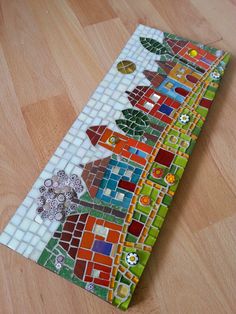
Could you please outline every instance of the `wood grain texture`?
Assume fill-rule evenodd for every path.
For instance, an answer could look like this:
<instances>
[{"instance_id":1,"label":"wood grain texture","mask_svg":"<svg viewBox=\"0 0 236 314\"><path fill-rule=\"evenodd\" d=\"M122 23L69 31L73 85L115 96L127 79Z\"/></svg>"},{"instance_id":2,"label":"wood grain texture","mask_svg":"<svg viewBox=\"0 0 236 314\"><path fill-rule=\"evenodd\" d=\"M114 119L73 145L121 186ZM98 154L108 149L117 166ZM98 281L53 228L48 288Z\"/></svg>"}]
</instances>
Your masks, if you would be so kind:
<instances>
[{"instance_id":1,"label":"wood grain texture","mask_svg":"<svg viewBox=\"0 0 236 314\"><path fill-rule=\"evenodd\" d=\"M0 0L0 197L1 201L0 216L1 231L22 200L53 151L61 141L62 137L122 48L137 24L141 23L207 43L213 43L216 47L236 53L234 34L236 27L236 2L231 0L180 0L118 0L80 0ZM235 161L236 145L235 111L236 91L236 64L233 57L224 77L221 87L187 168L147 267L137 288L128 313L235 313L236 261L236 165ZM1 245L0 254L0 277L1 281L0 314L63 313L98 313L107 314L121 312L93 295L53 274Z\"/></svg>"}]
</instances>

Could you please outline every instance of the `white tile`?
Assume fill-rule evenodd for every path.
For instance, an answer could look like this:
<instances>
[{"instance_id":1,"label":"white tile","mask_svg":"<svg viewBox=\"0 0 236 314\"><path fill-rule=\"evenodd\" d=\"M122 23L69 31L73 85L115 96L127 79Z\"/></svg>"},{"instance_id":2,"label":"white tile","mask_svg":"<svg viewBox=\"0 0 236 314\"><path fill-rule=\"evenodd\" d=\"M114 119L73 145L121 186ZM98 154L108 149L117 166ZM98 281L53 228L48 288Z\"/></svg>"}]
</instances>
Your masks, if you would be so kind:
<instances>
[{"instance_id":1,"label":"white tile","mask_svg":"<svg viewBox=\"0 0 236 314\"><path fill-rule=\"evenodd\" d=\"M12 240L8 243L8 247L14 250L16 250L16 249L20 242L17 240L13 238L14 239L10 239Z\"/></svg>"},{"instance_id":2,"label":"white tile","mask_svg":"<svg viewBox=\"0 0 236 314\"><path fill-rule=\"evenodd\" d=\"M0 236L0 243L1 243L5 245L7 245L11 238L10 235L9 236L6 232L2 232Z\"/></svg>"}]
</instances>

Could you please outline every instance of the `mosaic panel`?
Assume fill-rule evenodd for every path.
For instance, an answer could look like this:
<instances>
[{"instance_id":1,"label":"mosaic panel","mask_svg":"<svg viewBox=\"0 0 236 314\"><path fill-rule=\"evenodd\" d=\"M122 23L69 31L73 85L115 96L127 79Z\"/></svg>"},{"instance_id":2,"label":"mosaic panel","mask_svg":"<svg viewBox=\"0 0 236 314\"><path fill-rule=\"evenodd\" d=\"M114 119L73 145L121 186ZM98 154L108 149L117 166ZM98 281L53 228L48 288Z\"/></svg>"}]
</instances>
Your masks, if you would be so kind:
<instances>
[{"instance_id":1,"label":"mosaic panel","mask_svg":"<svg viewBox=\"0 0 236 314\"><path fill-rule=\"evenodd\" d=\"M0 236L0 242L19 253L123 310L127 309L136 286L139 281L162 226L171 202L212 103L229 59L228 53L145 26L139 25L113 65L96 90L66 135L28 194Z\"/></svg>"}]
</instances>

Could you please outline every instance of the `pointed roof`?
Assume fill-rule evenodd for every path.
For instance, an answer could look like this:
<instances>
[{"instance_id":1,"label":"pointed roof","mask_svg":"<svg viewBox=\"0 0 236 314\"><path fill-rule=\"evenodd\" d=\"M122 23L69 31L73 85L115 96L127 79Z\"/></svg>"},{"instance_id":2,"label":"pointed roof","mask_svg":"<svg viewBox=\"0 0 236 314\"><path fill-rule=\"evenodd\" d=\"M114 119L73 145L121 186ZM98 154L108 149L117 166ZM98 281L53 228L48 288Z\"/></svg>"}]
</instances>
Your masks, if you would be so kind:
<instances>
[{"instance_id":1,"label":"pointed roof","mask_svg":"<svg viewBox=\"0 0 236 314\"><path fill-rule=\"evenodd\" d=\"M154 87L158 87L163 81L166 77L166 75L160 74L159 73L147 70L146 69L143 73L148 80L150 81L153 86Z\"/></svg>"},{"instance_id":2,"label":"pointed roof","mask_svg":"<svg viewBox=\"0 0 236 314\"><path fill-rule=\"evenodd\" d=\"M128 94L128 100L130 101L131 105L136 106L137 102L139 102L140 99L144 96L147 91L151 89L150 86L137 86L132 92L128 91L125 92Z\"/></svg>"},{"instance_id":3,"label":"pointed roof","mask_svg":"<svg viewBox=\"0 0 236 314\"><path fill-rule=\"evenodd\" d=\"M97 192L102 180L108 164L111 158L111 156L105 158L90 162L84 165L83 171L82 174L82 178L84 181L87 187L90 196L94 198L96 196Z\"/></svg>"},{"instance_id":4,"label":"pointed roof","mask_svg":"<svg viewBox=\"0 0 236 314\"><path fill-rule=\"evenodd\" d=\"M172 50L175 54L178 54L180 50L184 47L185 47L188 42L189 41L183 40L176 40L168 38L165 38L164 40Z\"/></svg>"},{"instance_id":5,"label":"pointed roof","mask_svg":"<svg viewBox=\"0 0 236 314\"><path fill-rule=\"evenodd\" d=\"M102 135L107 127L106 125L101 125L96 126L93 126L89 127L86 131L86 133L88 136L93 146L95 146L100 139Z\"/></svg>"},{"instance_id":6,"label":"pointed roof","mask_svg":"<svg viewBox=\"0 0 236 314\"><path fill-rule=\"evenodd\" d=\"M172 69L173 69L176 64L175 62L171 61L166 61L156 60L156 62L161 69L168 75Z\"/></svg>"}]
</instances>

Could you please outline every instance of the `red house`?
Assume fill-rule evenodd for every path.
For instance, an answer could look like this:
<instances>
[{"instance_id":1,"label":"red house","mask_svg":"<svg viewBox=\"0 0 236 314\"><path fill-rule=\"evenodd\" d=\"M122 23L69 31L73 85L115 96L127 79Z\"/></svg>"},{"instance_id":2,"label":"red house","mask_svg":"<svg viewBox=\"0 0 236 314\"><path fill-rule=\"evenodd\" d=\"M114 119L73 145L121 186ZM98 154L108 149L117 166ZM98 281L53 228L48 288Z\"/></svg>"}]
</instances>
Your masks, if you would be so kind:
<instances>
[{"instance_id":1,"label":"red house","mask_svg":"<svg viewBox=\"0 0 236 314\"><path fill-rule=\"evenodd\" d=\"M180 103L167 96L162 94L159 92L148 86L137 86L132 92L126 91L129 100L132 106L136 107L146 113L166 123L170 124L173 120L172 117L176 110L180 107ZM157 76L160 77L160 74Z\"/></svg>"}]
</instances>

